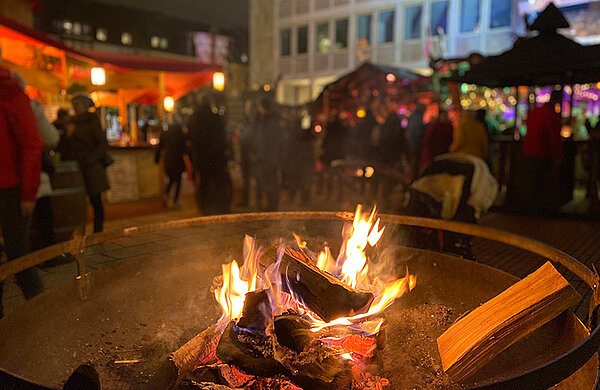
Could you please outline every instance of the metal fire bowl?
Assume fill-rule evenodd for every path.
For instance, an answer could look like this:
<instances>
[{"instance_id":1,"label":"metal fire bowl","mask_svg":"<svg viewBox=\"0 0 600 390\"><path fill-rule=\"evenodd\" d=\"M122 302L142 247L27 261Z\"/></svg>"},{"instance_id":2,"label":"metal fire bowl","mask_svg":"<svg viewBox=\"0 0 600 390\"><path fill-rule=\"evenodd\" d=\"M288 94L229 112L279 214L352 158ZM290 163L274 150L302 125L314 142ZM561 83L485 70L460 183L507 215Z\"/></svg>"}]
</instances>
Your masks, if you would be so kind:
<instances>
[{"instance_id":1,"label":"metal fire bowl","mask_svg":"<svg viewBox=\"0 0 600 390\"><path fill-rule=\"evenodd\" d=\"M221 216L178 221L83 237L25 257L0 267L0 281L10 274L63 252L74 253L82 271L85 254L125 237L155 241L162 237L179 239L191 245L152 255L88 274L83 274L71 283L45 292L0 321L0 370L50 388L59 388L77 366L91 362L98 369L104 389L141 389L168 354L215 321L221 313L211 293L213 278L221 272L221 264L235 258L241 260L244 233L268 241L297 232L317 251L327 241L335 251L339 248L342 225L353 216L347 213L274 213ZM518 280L514 276L478 263L439 253L403 246L406 225L430 227L471 234L520 247L565 265L592 286L597 284L597 277L583 265L565 254L542 244L504 232L472 225L416 218L384 215L382 219L387 229L379 250L371 254L380 262L392 259L397 272L404 272L406 265L417 277L417 287L385 312L388 320L386 345L377 360L381 374L390 380L392 388L460 388L443 374L435 340L458 317L501 292ZM482 370L468 385L484 388L529 389L545 389L559 382L558 389L593 389L598 373L598 330L595 326L592 333L571 313L567 312L504 352ZM597 303L597 286L593 301Z\"/></svg>"}]
</instances>

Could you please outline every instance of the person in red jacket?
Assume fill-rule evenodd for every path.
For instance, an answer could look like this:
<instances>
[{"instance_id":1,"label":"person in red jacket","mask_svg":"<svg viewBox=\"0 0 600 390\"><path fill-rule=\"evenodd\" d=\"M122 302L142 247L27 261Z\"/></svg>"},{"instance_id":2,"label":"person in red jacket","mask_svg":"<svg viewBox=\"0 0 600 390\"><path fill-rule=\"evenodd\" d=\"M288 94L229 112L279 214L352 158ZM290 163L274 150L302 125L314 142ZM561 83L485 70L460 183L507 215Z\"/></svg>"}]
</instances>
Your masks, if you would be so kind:
<instances>
[{"instance_id":1,"label":"person in red jacket","mask_svg":"<svg viewBox=\"0 0 600 390\"><path fill-rule=\"evenodd\" d=\"M441 154L448 153L453 141L453 134L454 130L452 124L448 119L448 114L445 110L440 110L438 118L429 125L425 133L419 165L419 171L427 165L436 157Z\"/></svg>"},{"instance_id":2,"label":"person in red jacket","mask_svg":"<svg viewBox=\"0 0 600 390\"><path fill-rule=\"evenodd\" d=\"M39 186L43 146L37 126L35 116L31 108L29 100L21 88L18 81L12 78L9 71L0 68L0 223L4 240L4 246L6 254L9 260L15 259L29 253L29 227L30 219L35 207L36 195ZM42 281L35 268L30 268L15 275L17 282L28 300L43 291ZM3 282L0 282L0 318L3 314L2 299Z\"/></svg>"},{"instance_id":3,"label":"person in red jacket","mask_svg":"<svg viewBox=\"0 0 600 390\"><path fill-rule=\"evenodd\" d=\"M563 95L561 91L553 91L548 103L540 107L535 108L529 112L527 120L527 133L523 142L523 151L529 171L530 178L525 209L535 212L544 212L552 209L551 200L553 196L552 192L558 190L551 185L550 176L563 161L563 144L561 136L562 121L560 110L556 110L556 106L562 102Z\"/></svg>"}]
</instances>

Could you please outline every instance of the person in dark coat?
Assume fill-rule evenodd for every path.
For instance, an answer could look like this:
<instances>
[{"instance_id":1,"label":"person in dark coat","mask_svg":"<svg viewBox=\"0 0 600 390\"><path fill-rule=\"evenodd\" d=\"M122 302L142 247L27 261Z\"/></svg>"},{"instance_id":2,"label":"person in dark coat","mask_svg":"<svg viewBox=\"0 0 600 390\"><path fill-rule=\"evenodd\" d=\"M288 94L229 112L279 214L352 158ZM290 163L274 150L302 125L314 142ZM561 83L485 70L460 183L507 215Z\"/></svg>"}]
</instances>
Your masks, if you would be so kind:
<instances>
[{"instance_id":1,"label":"person in dark coat","mask_svg":"<svg viewBox=\"0 0 600 390\"><path fill-rule=\"evenodd\" d=\"M287 122L288 123L287 130L288 135L285 144L286 158L284 163L282 179L283 183L283 187L289 191L291 201L293 202L297 193L300 193L301 201L303 205L309 205L311 200L311 185L315 168L315 163L313 139L310 127L306 128L302 128L302 114L308 115L306 110L299 114L295 112L291 114Z\"/></svg>"},{"instance_id":2,"label":"person in dark coat","mask_svg":"<svg viewBox=\"0 0 600 390\"><path fill-rule=\"evenodd\" d=\"M411 163L410 163L413 174L416 177L418 173L418 167L422 149L422 145L426 130L426 126L424 123L424 114L426 110L426 106L422 103L417 103L415 110L410 116L408 120L408 139L411 158L410 157Z\"/></svg>"},{"instance_id":3,"label":"person in dark coat","mask_svg":"<svg viewBox=\"0 0 600 390\"><path fill-rule=\"evenodd\" d=\"M173 123L169 127L167 131L161 134L160 141L156 152L155 159L156 163L159 163L161 151L164 150L164 166L165 172L169 179L169 182L166 188L165 193L167 200L170 196L171 189L175 186L175 191L173 201L173 208L178 209L180 208L178 201L181 185L181 176L185 169L185 165L183 157L186 150L186 137L182 129L181 125L177 123Z\"/></svg>"},{"instance_id":4,"label":"person in dark coat","mask_svg":"<svg viewBox=\"0 0 600 390\"><path fill-rule=\"evenodd\" d=\"M78 162L84 181L89 198L94 210L94 232L99 232L103 231L104 215L103 205L101 197L102 193L110 188L106 172L107 159L108 155L108 145L105 133L96 114L89 111L94 105L93 101L86 95L81 94L74 97L71 102L76 115L73 120L74 128L69 140L70 145L75 158Z\"/></svg>"},{"instance_id":5,"label":"person in dark coat","mask_svg":"<svg viewBox=\"0 0 600 390\"><path fill-rule=\"evenodd\" d=\"M68 127L72 119L67 110L61 107L57 112L57 117L53 124L59 132L60 137L58 145L55 150L60 154L60 160L63 161L72 160L74 159L72 151L69 142L68 131Z\"/></svg>"},{"instance_id":6,"label":"person in dark coat","mask_svg":"<svg viewBox=\"0 0 600 390\"><path fill-rule=\"evenodd\" d=\"M261 207L263 190L266 194L267 200L267 207L264 211L276 211L279 206L279 195L280 191L279 182L279 174L282 167L284 141L282 129L279 116L272 107L272 102L270 98L266 97L260 102L259 109L259 120L256 152L257 150L257 201L259 208Z\"/></svg>"},{"instance_id":7,"label":"person in dark coat","mask_svg":"<svg viewBox=\"0 0 600 390\"><path fill-rule=\"evenodd\" d=\"M205 96L190 118L189 133L192 144L192 154L194 167L200 181L198 195L199 204L202 211L205 215L223 214L230 213L232 185L227 166L226 149L226 140L223 120L220 115L212 111L210 99Z\"/></svg>"},{"instance_id":8,"label":"person in dark coat","mask_svg":"<svg viewBox=\"0 0 600 390\"><path fill-rule=\"evenodd\" d=\"M240 132L240 162L243 179L243 191L240 206L248 206L250 197L251 185L251 181L252 177L255 177L256 147L257 119L256 107L250 99L244 103L244 115L245 123Z\"/></svg>"}]
</instances>

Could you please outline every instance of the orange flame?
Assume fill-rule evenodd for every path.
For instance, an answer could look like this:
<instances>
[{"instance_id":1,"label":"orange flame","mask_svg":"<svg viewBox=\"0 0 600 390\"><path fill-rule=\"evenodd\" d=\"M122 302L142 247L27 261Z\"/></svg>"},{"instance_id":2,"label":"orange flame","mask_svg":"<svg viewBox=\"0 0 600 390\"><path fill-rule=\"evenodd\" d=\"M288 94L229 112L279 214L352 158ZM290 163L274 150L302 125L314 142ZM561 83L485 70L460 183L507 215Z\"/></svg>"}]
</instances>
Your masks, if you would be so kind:
<instances>
[{"instance_id":1,"label":"orange flame","mask_svg":"<svg viewBox=\"0 0 600 390\"><path fill-rule=\"evenodd\" d=\"M244 254L245 260L243 265L240 269L236 260L222 265L223 287L215 289L214 294L223 311L222 316L218 322L222 325L226 325L229 321L238 319L241 317L246 294L257 289L258 277L258 258L257 253L254 247L254 240L250 237L246 235L244 246Z\"/></svg>"},{"instance_id":2,"label":"orange flame","mask_svg":"<svg viewBox=\"0 0 600 390\"><path fill-rule=\"evenodd\" d=\"M314 260L318 268L333 275L351 287L369 291L374 295L374 300L366 313L336 319L328 323L324 321L291 294L282 291L283 283L280 270L282 251L278 252L278 260L261 273L259 265L260 250L256 249L254 241L251 237L246 236L244 244L244 262L241 268L236 261L223 265L223 286L215 291L215 297L223 309L223 314L219 322L222 326L232 320L241 318L246 293L259 289L265 289L269 298L273 315L277 315L289 309L293 309L310 321L312 331L317 332L332 326L348 326L363 333L376 334L380 329L384 320L377 316L397 299L414 288L416 284L416 276L409 274L408 270L403 278L387 281L376 277L371 279L368 272L367 257L365 251L366 247L377 245L386 227L379 228L380 220L376 218L375 207L370 213L362 213L362 207L358 205L349 234L345 239L338 260L334 259L329 248L325 247ZM298 235L294 234L295 241L302 250L308 246Z\"/></svg>"}]
</instances>

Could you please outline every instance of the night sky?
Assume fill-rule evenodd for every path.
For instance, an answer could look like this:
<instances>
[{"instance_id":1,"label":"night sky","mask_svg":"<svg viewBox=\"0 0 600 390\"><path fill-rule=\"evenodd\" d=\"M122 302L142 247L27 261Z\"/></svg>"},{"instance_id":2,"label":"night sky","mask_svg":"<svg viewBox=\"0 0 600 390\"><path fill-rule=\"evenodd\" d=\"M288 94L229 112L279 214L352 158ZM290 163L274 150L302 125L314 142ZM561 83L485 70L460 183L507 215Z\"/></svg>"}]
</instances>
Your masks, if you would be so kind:
<instances>
[{"instance_id":1,"label":"night sky","mask_svg":"<svg viewBox=\"0 0 600 390\"><path fill-rule=\"evenodd\" d=\"M141 9L152 12L158 12L166 15L196 22L210 24L244 26L248 25L248 0L97 0L97 1L115 5Z\"/></svg>"}]
</instances>

